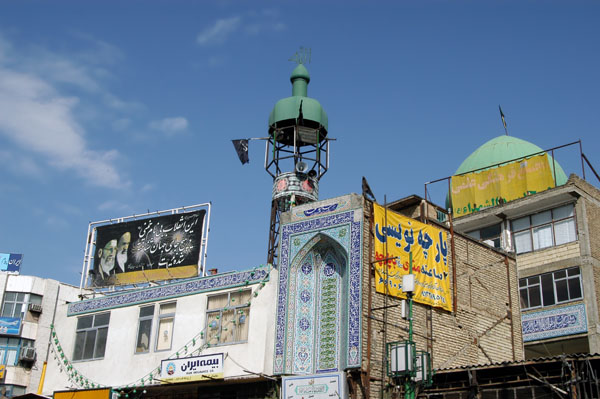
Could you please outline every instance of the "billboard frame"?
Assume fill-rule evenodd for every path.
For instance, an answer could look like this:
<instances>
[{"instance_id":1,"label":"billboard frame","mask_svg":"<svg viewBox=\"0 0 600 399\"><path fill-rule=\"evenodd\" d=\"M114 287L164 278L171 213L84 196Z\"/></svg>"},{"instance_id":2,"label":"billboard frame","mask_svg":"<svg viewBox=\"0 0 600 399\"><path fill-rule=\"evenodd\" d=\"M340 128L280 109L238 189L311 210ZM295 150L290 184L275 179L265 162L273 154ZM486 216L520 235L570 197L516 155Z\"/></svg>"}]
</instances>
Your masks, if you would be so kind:
<instances>
[{"instance_id":1,"label":"billboard frame","mask_svg":"<svg viewBox=\"0 0 600 399\"><path fill-rule=\"evenodd\" d=\"M93 266L96 242L97 228L102 226L146 219L153 217L182 214L204 209L207 210L203 221L202 232L202 236L199 253L198 275L202 276L206 276L206 266L208 239L210 228L211 202L199 204L140 214L91 222L89 222L80 282L80 296L83 296L83 288L98 290L99 287L93 287L88 282L91 270ZM107 287L113 290L115 286ZM155 280L148 280L148 283Z\"/></svg>"}]
</instances>

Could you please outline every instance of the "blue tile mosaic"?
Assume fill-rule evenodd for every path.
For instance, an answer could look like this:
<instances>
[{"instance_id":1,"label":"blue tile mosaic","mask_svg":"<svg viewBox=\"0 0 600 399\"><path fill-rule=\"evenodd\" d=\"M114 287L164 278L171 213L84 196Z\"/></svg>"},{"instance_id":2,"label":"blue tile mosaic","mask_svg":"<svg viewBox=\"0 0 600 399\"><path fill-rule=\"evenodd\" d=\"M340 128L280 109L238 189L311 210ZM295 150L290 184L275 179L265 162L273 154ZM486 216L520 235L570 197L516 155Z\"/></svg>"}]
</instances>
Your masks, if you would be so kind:
<instances>
[{"instance_id":1,"label":"blue tile mosaic","mask_svg":"<svg viewBox=\"0 0 600 399\"><path fill-rule=\"evenodd\" d=\"M262 267L251 270L211 276L201 277L180 282L109 295L98 298L90 299L78 302L70 303L68 307L68 316L71 316L100 311L120 307L130 306L143 303L205 292L231 288L253 284L268 280L269 276L269 267Z\"/></svg>"}]
</instances>

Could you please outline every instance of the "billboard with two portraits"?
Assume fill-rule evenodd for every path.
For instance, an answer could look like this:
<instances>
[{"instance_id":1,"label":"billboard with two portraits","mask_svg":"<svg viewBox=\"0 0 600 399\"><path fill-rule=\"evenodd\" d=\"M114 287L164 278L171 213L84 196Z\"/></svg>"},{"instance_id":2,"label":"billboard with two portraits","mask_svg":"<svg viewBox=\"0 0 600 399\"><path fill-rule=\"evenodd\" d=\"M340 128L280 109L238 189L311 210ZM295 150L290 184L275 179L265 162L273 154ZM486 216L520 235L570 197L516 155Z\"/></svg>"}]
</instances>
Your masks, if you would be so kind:
<instances>
[{"instance_id":1,"label":"billboard with two portraits","mask_svg":"<svg viewBox=\"0 0 600 399\"><path fill-rule=\"evenodd\" d=\"M171 214L96 227L96 235L93 266L91 274L91 286L99 287L113 285L133 284L142 282L193 277L197 275L201 249L204 218L207 210L199 210L191 212Z\"/></svg>"}]
</instances>

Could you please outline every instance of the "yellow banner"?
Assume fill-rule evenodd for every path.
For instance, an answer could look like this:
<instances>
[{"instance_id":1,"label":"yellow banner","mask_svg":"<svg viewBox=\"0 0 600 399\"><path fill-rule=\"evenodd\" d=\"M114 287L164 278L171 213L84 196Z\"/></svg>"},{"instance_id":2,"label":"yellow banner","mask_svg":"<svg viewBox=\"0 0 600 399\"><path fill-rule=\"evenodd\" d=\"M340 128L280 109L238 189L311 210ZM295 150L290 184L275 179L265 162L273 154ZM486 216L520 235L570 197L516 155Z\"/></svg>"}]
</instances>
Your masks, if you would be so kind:
<instances>
[{"instance_id":1,"label":"yellow banner","mask_svg":"<svg viewBox=\"0 0 600 399\"><path fill-rule=\"evenodd\" d=\"M555 186L547 153L535 156L492 169L479 172L474 172L458 176L453 176L451 184L452 190L452 200L453 214L457 217L469 214L487 208L543 191Z\"/></svg>"},{"instance_id":2,"label":"yellow banner","mask_svg":"<svg viewBox=\"0 0 600 399\"><path fill-rule=\"evenodd\" d=\"M413 293L413 299L418 302L452 311L452 297L450 289L450 280L447 255L447 234L441 230L388 210L386 223L386 213L383 207L374 203L375 235L375 258L381 262L375 262L376 291L382 293L406 299L406 295L402 290L402 276L409 273L409 254L412 253L413 263L413 274L415 274L415 289Z\"/></svg>"}]
</instances>

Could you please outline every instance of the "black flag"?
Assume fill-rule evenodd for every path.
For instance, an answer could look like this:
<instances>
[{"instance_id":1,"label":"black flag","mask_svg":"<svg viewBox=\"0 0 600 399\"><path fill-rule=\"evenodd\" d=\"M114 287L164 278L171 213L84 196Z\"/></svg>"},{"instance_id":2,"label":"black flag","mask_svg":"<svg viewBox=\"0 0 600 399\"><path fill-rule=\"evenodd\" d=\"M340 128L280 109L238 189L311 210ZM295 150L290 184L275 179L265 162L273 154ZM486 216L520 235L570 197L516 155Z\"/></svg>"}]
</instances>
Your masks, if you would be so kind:
<instances>
[{"instance_id":1,"label":"black flag","mask_svg":"<svg viewBox=\"0 0 600 399\"><path fill-rule=\"evenodd\" d=\"M303 113L302 108L303 101L302 99L299 108L299 113L297 121L299 125L303 125L304 123L303 117Z\"/></svg>"},{"instance_id":2,"label":"black flag","mask_svg":"<svg viewBox=\"0 0 600 399\"><path fill-rule=\"evenodd\" d=\"M239 158L243 165L244 164L249 163L248 146L248 139L239 139L237 140L232 140L235 149Z\"/></svg>"},{"instance_id":3,"label":"black flag","mask_svg":"<svg viewBox=\"0 0 600 399\"><path fill-rule=\"evenodd\" d=\"M367 196L367 195L373 198L374 201L376 201L376 199L365 177L363 175L362 180L362 186L363 196Z\"/></svg>"},{"instance_id":4,"label":"black flag","mask_svg":"<svg viewBox=\"0 0 600 399\"><path fill-rule=\"evenodd\" d=\"M504 115L501 107L499 104L499 109L503 126L505 130L506 135L508 135L507 129L507 125L505 119L505 115Z\"/></svg>"}]
</instances>

